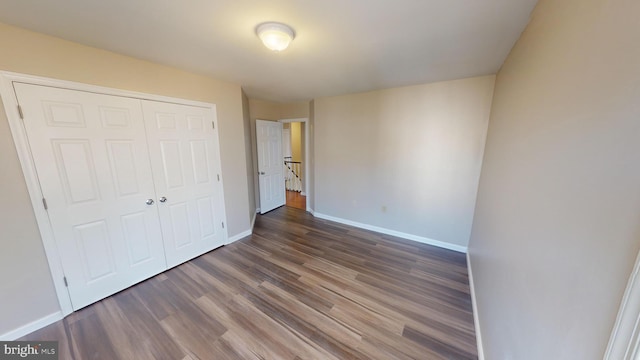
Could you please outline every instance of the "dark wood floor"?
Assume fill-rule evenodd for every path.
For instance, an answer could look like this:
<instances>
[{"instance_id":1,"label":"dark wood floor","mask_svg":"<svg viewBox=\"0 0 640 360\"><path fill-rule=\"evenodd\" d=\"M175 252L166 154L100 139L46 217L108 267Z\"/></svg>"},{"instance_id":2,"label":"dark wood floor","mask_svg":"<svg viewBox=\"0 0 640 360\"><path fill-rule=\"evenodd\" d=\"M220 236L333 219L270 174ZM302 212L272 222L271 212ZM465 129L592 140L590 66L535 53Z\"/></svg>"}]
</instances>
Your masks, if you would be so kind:
<instances>
[{"instance_id":1,"label":"dark wood floor","mask_svg":"<svg viewBox=\"0 0 640 360\"><path fill-rule=\"evenodd\" d=\"M302 196L300 192L286 190L286 206L297 208L302 210L306 210L306 196Z\"/></svg>"},{"instance_id":2,"label":"dark wood floor","mask_svg":"<svg viewBox=\"0 0 640 360\"><path fill-rule=\"evenodd\" d=\"M59 340L61 359L416 359L477 359L465 256L454 252L349 227L318 219L298 209L283 207L257 218L253 235L204 255L72 314L65 319L29 335L20 340Z\"/></svg>"}]
</instances>

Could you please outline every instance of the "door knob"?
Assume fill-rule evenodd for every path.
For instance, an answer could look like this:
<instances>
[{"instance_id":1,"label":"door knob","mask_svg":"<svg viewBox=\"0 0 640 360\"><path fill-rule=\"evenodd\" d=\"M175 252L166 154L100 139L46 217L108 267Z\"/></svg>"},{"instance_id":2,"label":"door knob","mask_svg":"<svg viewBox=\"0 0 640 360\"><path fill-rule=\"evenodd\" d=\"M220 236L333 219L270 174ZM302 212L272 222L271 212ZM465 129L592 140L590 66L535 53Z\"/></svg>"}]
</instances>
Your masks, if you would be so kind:
<instances>
[{"instance_id":1,"label":"door knob","mask_svg":"<svg viewBox=\"0 0 640 360\"><path fill-rule=\"evenodd\" d=\"M167 200L167 198L163 196L164 197L162 197L158 200L162 203L166 202Z\"/></svg>"},{"instance_id":2,"label":"door knob","mask_svg":"<svg viewBox=\"0 0 640 360\"><path fill-rule=\"evenodd\" d=\"M152 205L154 204L154 200L152 199L147 199L146 202L147 205Z\"/></svg>"}]
</instances>

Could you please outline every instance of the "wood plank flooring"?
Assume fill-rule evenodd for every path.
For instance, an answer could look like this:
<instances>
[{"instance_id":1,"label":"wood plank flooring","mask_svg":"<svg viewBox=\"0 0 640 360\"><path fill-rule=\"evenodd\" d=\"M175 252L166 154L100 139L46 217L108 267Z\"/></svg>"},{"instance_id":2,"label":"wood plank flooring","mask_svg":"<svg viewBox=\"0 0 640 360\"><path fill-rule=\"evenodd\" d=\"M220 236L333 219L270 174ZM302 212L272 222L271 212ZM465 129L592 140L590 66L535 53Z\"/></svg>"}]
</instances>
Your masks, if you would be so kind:
<instances>
[{"instance_id":1,"label":"wood plank flooring","mask_svg":"<svg viewBox=\"0 0 640 360\"><path fill-rule=\"evenodd\" d=\"M287 190L286 193L286 206L292 207L303 210L306 210L306 196L301 195L301 193L295 191L291 191Z\"/></svg>"},{"instance_id":2,"label":"wood plank flooring","mask_svg":"<svg viewBox=\"0 0 640 360\"><path fill-rule=\"evenodd\" d=\"M465 256L454 252L321 220L295 208L283 207L257 218L253 235L204 255L74 313L62 320L25 337L20 340L59 340L60 359L293 359L477 359L476 347Z\"/></svg>"}]
</instances>

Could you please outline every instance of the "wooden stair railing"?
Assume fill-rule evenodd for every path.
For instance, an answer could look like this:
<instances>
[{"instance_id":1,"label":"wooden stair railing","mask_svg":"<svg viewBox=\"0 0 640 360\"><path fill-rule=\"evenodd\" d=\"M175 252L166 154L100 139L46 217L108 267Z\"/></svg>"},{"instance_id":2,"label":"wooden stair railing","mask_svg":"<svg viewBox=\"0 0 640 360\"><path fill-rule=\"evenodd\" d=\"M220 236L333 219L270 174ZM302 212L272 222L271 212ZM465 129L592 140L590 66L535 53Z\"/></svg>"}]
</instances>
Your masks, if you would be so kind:
<instances>
[{"instance_id":1,"label":"wooden stair railing","mask_svg":"<svg viewBox=\"0 0 640 360\"><path fill-rule=\"evenodd\" d=\"M285 159L284 163L285 169L285 184L286 190L301 192L302 190L301 167L302 162L293 161Z\"/></svg>"}]
</instances>

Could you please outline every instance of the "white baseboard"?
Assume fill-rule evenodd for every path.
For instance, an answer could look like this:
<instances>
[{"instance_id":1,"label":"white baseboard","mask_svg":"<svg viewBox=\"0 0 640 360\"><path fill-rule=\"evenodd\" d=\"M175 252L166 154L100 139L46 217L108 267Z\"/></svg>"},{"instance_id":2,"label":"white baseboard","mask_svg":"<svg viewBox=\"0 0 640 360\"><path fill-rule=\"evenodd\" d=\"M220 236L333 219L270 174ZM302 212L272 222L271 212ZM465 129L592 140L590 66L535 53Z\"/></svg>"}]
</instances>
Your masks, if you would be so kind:
<instances>
[{"instance_id":1,"label":"white baseboard","mask_svg":"<svg viewBox=\"0 0 640 360\"><path fill-rule=\"evenodd\" d=\"M315 217L348 225L355 227L377 232L380 233L418 242L438 247L463 253L467 253L467 247L440 241L424 237L388 229L344 219L335 217L320 213L312 212Z\"/></svg>"},{"instance_id":2,"label":"white baseboard","mask_svg":"<svg viewBox=\"0 0 640 360\"><path fill-rule=\"evenodd\" d=\"M252 234L252 229L249 229L245 231L228 238L227 243L226 245L230 244L234 242Z\"/></svg>"},{"instance_id":3,"label":"white baseboard","mask_svg":"<svg viewBox=\"0 0 640 360\"><path fill-rule=\"evenodd\" d=\"M470 292L472 302L472 306L474 322L476 338L478 355L478 360L485 360L484 354L479 317L475 292L475 288L473 278L472 270L469 253L467 251L467 263Z\"/></svg>"},{"instance_id":4,"label":"white baseboard","mask_svg":"<svg viewBox=\"0 0 640 360\"><path fill-rule=\"evenodd\" d=\"M306 210L308 212L315 216L315 212L314 211L311 207L307 207Z\"/></svg>"},{"instance_id":5,"label":"white baseboard","mask_svg":"<svg viewBox=\"0 0 640 360\"><path fill-rule=\"evenodd\" d=\"M261 209L259 207L257 208L256 209L256 213L260 213Z\"/></svg>"},{"instance_id":6,"label":"white baseboard","mask_svg":"<svg viewBox=\"0 0 640 360\"><path fill-rule=\"evenodd\" d=\"M35 331L45 327L59 320L63 319L63 315L61 311L58 311L31 322L16 329L10 331L1 335L0 336L0 341L12 341L22 337Z\"/></svg>"}]
</instances>

